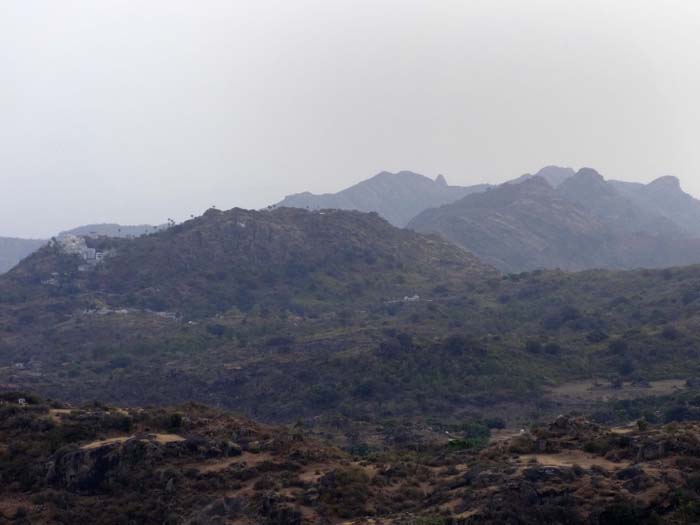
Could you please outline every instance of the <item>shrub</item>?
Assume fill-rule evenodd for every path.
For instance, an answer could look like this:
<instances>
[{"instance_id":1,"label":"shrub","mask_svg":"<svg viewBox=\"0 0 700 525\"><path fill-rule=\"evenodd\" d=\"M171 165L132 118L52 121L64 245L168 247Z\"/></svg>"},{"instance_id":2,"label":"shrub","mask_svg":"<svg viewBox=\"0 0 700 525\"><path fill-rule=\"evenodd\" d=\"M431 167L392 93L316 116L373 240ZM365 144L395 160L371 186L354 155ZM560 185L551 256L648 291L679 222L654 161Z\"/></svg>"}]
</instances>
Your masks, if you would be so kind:
<instances>
[{"instance_id":1,"label":"shrub","mask_svg":"<svg viewBox=\"0 0 700 525\"><path fill-rule=\"evenodd\" d=\"M461 335L451 335L444 341L444 347L450 354L457 355L476 352L482 352L482 349L478 343L473 339L469 337Z\"/></svg>"},{"instance_id":2,"label":"shrub","mask_svg":"<svg viewBox=\"0 0 700 525\"><path fill-rule=\"evenodd\" d=\"M211 335L216 337L220 337L224 336L226 332L226 328L224 325L218 324L209 324L206 328L207 332Z\"/></svg>"},{"instance_id":3,"label":"shrub","mask_svg":"<svg viewBox=\"0 0 700 525\"><path fill-rule=\"evenodd\" d=\"M589 342L595 344L603 342L609 338L608 334L600 330L595 330L587 335L587 339Z\"/></svg>"},{"instance_id":4,"label":"shrub","mask_svg":"<svg viewBox=\"0 0 700 525\"><path fill-rule=\"evenodd\" d=\"M615 354L620 355L624 354L628 349L628 345L623 339L617 339L610 342L608 346L610 352Z\"/></svg>"},{"instance_id":5,"label":"shrub","mask_svg":"<svg viewBox=\"0 0 700 525\"><path fill-rule=\"evenodd\" d=\"M558 343L550 342L551 343L547 343L544 347L544 351L546 354L553 355L557 355L561 353L562 349L560 345Z\"/></svg>"},{"instance_id":6,"label":"shrub","mask_svg":"<svg viewBox=\"0 0 700 525\"><path fill-rule=\"evenodd\" d=\"M484 422L488 429L506 429L506 424L505 420L499 417L491 418L485 420Z\"/></svg>"},{"instance_id":7,"label":"shrub","mask_svg":"<svg viewBox=\"0 0 700 525\"><path fill-rule=\"evenodd\" d=\"M368 477L362 469L355 467L344 467L332 471L322 477L319 481L319 502L335 511L342 518L350 518L366 514L365 505L369 497L370 483Z\"/></svg>"},{"instance_id":8,"label":"shrub","mask_svg":"<svg viewBox=\"0 0 700 525\"><path fill-rule=\"evenodd\" d=\"M539 354L542 350L542 343L538 341L534 340L528 340L525 344L524 348L526 352L534 354Z\"/></svg>"},{"instance_id":9,"label":"shrub","mask_svg":"<svg viewBox=\"0 0 700 525\"><path fill-rule=\"evenodd\" d=\"M667 340L674 341L678 340L680 337L680 333L675 327L671 326L666 326L662 331L662 337Z\"/></svg>"}]
</instances>

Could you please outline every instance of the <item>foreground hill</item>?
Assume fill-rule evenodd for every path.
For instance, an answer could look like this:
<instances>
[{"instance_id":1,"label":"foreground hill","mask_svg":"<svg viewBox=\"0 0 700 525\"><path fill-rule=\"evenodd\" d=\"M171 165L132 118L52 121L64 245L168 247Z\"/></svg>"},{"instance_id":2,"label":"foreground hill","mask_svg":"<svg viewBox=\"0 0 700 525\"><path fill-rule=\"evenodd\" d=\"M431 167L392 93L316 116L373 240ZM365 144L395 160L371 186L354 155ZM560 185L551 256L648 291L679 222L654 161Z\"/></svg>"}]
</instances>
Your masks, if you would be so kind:
<instances>
[{"instance_id":1,"label":"foreground hill","mask_svg":"<svg viewBox=\"0 0 700 525\"><path fill-rule=\"evenodd\" d=\"M44 245L46 241L40 240L10 238L0 237L0 275L13 267L23 259Z\"/></svg>"},{"instance_id":2,"label":"foreground hill","mask_svg":"<svg viewBox=\"0 0 700 525\"><path fill-rule=\"evenodd\" d=\"M427 523L445 525L457 522L491 524L505 523L594 525L695 523L699 518L700 479L696 470L700 457L700 427L692 421L653 426L643 419L636 425L611 430L578 417L559 417L552 423L494 436L474 431L473 425L451 426L450 439L443 437L426 443L396 442L383 454L347 453L313 438L301 425L290 428L268 427L197 405L163 409L116 409L97 404L81 408L42 401L22 393L0 395L0 476L4 484L0 496L0 520L21 523L119 524L123 523L311 525L316 523L391 524ZM18 395L28 404L20 407Z\"/></svg>"},{"instance_id":3,"label":"foreground hill","mask_svg":"<svg viewBox=\"0 0 700 525\"><path fill-rule=\"evenodd\" d=\"M435 180L409 171L403 171L396 173L383 172L338 193L317 195L306 192L288 196L275 206L280 207L308 208L312 210L331 209L357 210L367 212L375 212L386 219L392 224L399 227L405 226L412 218L425 209L453 202L469 194L484 191L490 185L484 184L469 187L449 186L443 176L438 176Z\"/></svg>"},{"instance_id":4,"label":"foreground hill","mask_svg":"<svg viewBox=\"0 0 700 525\"><path fill-rule=\"evenodd\" d=\"M410 222L408 228L427 233L439 233L502 270L514 272L542 268L560 268L568 271L595 268L629 269L634 268L655 268L700 263L700 239L687 237L683 230L667 217L654 214L623 195L593 170L583 169L554 188L541 177L528 178L520 182L506 184L483 193L468 196L452 204L425 211Z\"/></svg>"}]
</instances>

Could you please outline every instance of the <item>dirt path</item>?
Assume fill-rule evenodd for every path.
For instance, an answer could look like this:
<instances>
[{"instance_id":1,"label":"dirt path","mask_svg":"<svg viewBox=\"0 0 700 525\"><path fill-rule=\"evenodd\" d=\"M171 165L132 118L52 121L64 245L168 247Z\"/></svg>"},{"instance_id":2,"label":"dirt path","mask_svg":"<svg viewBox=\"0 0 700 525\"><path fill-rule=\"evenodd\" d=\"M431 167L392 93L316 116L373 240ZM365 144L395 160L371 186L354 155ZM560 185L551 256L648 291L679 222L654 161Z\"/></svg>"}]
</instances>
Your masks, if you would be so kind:
<instances>
[{"instance_id":1,"label":"dirt path","mask_svg":"<svg viewBox=\"0 0 700 525\"><path fill-rule=\"evenodd\" d=\"M586 469L589 469L595 466L604 469L608 471L612 471L628 467L631 463L624 461L616 463L599 456L595 456L578 450L564 451L557 454L531 454L519 456L518 461L524 467L533 463L546 467L565 468L570 468L576 465Z\"/></svg>"},{"instance_id":2,"label":"dirt path","mask_svg":"<svg viewBox=\"0 0 700 525\"><path fill-rule=\"evenodd\" d=\"M95 441L82 446L81 449L86 450L95 449L107 445L125 442L136 437L134 434L130 436L124 436L116 437ZM149 434L143 439L148 440L152 440L160 444L165 444L185 441L185 438L181 436L173 434Z\"/></svg>"},{"instance_id":3,"label":"dirt path","mask_svg":"<svg viewBox=\"0 0 700 525\"><path fill-rule=\"evenodd\" d=\"M49 412L49 417L55 422L60 424L62 416L66 415L70 415L73 411L70 409L50 409Z\"/></svg>"},{"instance_id":4,"label":"dirt path","mask_svg":"<svg viewBox=\"0 0 700 525\"><path fill-rule=\"evenodd\" d=\"M192 464L188 464L185 468L195 468L201 473L211 473L223 471L233 465L245 463L248 466L254 466L266 461L273 461L273 456L268 452L256 454L248 452L245 452L239 456L214 460Z\"/></svg>"}]
</instances>

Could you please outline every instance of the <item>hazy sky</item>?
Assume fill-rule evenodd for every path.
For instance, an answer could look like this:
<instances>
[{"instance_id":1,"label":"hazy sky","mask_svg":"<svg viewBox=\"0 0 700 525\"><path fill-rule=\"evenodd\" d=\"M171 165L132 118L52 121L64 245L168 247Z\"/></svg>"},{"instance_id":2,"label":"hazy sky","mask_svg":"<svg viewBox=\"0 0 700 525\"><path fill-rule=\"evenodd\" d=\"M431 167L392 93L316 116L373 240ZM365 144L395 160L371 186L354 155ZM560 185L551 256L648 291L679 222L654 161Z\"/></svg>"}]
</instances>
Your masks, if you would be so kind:
<instances>
[{"instance_id":1,"label":"hazy sky","mask_svg":"<svg viewBox=\"0 0 700 525\"><path fill-rule=\"evenodd\" d=\"M431 176L444 172L452 185L502 181L550 164L594 167L610 178L645 181L670 173L680 177L686 190L700 196L700 5L699 1L375 0L187 1L171 0L1 0L0 11L0 235L48 236L60 230L87 222L162 223L169 217L179 220L210 207L262 207L296 191L333 192L383 170L409 169Z\"/></svg>"}]
</instances>

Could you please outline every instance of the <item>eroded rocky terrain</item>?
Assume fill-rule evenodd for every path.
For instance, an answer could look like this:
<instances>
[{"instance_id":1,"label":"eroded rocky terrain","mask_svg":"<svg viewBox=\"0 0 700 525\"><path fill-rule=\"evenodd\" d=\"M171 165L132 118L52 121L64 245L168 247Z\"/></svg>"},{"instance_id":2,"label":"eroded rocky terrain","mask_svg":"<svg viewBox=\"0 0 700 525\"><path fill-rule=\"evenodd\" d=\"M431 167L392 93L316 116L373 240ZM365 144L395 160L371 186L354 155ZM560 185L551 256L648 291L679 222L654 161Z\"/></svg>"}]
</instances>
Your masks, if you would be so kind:
<instances>
[{"instance_id":1,"label":"eroded rocky terrain","mask_svg":"<svg viewBox=\"0 0 700 525\"><path fill-rule=\"evenodd\" d=\"M328 523L432 523L569 523L574 524L691 523L700 518L700 425L692 422L650 426L645 420L624 427L606 428L576 416L561 416L547 425L491 433L491 439L477 445L458 432L445 439L419 444L397 444L381 453L354 455L308 433L302 426L270 427L196 404L164 409L122 409L97 405L77 407L43 401L26 393L3 394L0 423L0 521L15 523L158 523L305 524Z\"/></svg>"}]
</instances>

